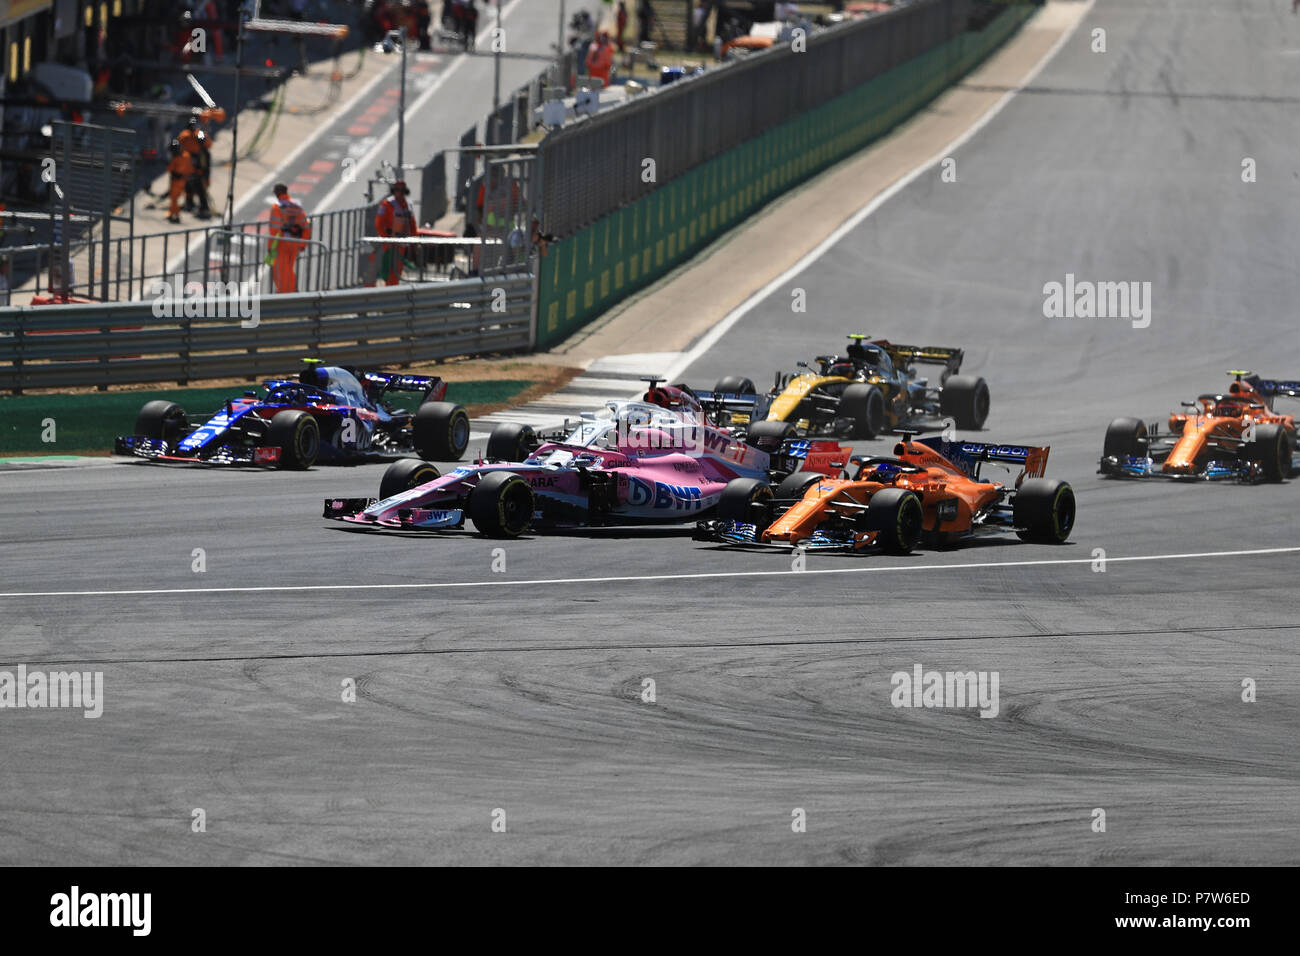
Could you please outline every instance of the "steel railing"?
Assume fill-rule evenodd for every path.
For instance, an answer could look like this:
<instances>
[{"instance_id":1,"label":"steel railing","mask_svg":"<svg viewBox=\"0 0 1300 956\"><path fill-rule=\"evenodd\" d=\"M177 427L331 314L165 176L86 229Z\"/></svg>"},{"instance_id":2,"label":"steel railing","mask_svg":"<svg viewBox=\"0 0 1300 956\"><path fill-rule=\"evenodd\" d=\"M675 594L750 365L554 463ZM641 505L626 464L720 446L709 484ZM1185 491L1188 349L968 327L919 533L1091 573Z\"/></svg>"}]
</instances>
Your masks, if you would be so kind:
<instances>
[{"instance_id":1,"label":"steel railing","mask_svg":"<svg viewBox=\"0 0 1300 956\"><path fill-rule=\"evenodd\" d=\"M220 222L162 233L109 238L109 301L120 302L148 298L157 281L173 282L178 274L183 282L226 282L248 277L249 270L260 266L271 231L268 221L252 221L225 226ZM375 206L365 206L310 215L314 245L299 258L298 290L321 291L359 286L374 279L368 271L374 249L362 239L373 231ZM0 249L0 260L10 258L11 304L27 304L33 295L48 294L50 255L61 261L62 246L42 244ZM94 234L73 239L69 245L70 278L66 286L70 296L99 299L103 286L103 240ZM451 275L452 262L417 260L417 271L404 277L433 281Z\"/></svg>"},{"instance_id":2,"label":"steel railing","mask_svg":"<svg viewBox=\"0 0 1300 956\"><path fill-rule=\"evenodd\" d=\"M0 390L20 393L25 389L74 386L81 387L233 377L256 378L294 367L304 354L336 362L371 364L411 364L462 355L527 350L535 340L533 309L534 279L530 273L450 282L266 296L256 299L196 297L127 303L13 308L0 314Z\"/></svg>"},{"instance_id":3,"label":"steel railing","mask_svg":"<svg viewBox=\"0 0 1300 956\"><path fill-rule=\"evenodd\" d=\"M801 115L965 31L973 0L917 0L883 14L817 31L806 38L806 51L795 51L792 40L569 123L544 138L539 149L544 230L563 239L711 159ZM645 176L647 159L654 161L654 177Z\"/></svg>"}]
</instances>

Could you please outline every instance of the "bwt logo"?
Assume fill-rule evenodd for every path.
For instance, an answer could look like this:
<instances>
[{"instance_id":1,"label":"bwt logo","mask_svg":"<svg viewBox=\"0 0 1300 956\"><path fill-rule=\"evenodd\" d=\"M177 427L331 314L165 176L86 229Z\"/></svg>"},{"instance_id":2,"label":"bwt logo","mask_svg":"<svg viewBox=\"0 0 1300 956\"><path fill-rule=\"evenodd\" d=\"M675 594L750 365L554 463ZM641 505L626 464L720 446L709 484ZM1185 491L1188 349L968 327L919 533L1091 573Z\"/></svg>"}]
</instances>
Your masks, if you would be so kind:
<instances>
[{"instance_id":1,"label":"bwt logo","mask_svg":"<svg viewBox=\"0 0 1300 956\"><path fill-rule=\"evenodd\" d=\"M131 927L135 936L149 936L151 929L151 893L81 893L78 886L73 885L69 893L55 893L51 899L50 926L65 928L90 927Z\"/></svg>"},{"instance_id":2,"label":"bwt logo","mask_svg":"<svg viewBox=\"0 0 1300 956\"><path fill-rule=\"evenodd\" d=\"M627 501L630 505L640 507L650 506L656 509L691 510L701 510L703 506L702 490L697 487L671 485L656 481L652 484L634 477L630 482Z\"/></svg>"},{"instance_id":3,"label":"bwt logo","mask_svg":"<svg viewBox=\"0 0 1300 956\"><path fill-rule=\"evenodd\" d=\"M896 708L965 708L980 707L980 718L995 718L999 712L999 672L951 672L925 671L920 663L914 665L912 672L898 671L891 676L891 704Z\"/></svg>"},{"instance_id":4,"label":"bwt logo","mask_svg":"<svg viewBox=\"0 0 1300 956\"><path fill-rule=\"evenodd\" d=\"M1076 281L1074 273L1067 273L1064 283L1051 281L1043 286L1044 301L1043 313L1046 318L1119 318L1131 320L1132 328L1146 329L1151 323L1151 281L1092 282L1088 280Z\"/></svg>"}]
</instances>

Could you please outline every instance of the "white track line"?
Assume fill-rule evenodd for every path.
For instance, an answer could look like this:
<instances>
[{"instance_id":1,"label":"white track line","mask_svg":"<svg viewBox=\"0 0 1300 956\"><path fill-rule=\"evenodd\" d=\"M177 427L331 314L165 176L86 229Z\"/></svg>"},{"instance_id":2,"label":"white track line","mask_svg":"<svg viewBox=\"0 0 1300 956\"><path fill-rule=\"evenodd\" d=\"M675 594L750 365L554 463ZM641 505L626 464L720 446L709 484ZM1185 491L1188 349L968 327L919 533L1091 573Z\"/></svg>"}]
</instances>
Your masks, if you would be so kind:
<instances>
[{"instance_id":1,"label":"white track line","mask_svg":"<svg viewBox=\"0 0 1300 956\"><path fill-rule=\"evenodd\" d=\"M832 232L829 236L787 270L752 295L729 313L662 374L667 381L678 381L689 367L707 352L737 323L763 300L784 286L828 251L890 199L965 144L986 126L1008 105L1015 95L1032 83L1052 59L1072 36L1091 10L1096 0L1089 0L1074 24L1059 37L1019 84L1006 93L970 127L931 158L893 183Z\"/></svg>"},{"instance_id":2,"label":"white track line","mask_svg":"<svg viewBox=\"0 0 1300 956\"><path fill-rule=\"evenodd\" d=\"M456 58L417 98L405 111L406 126L410 127L415 114L425 106L442 86L470 56L466 54ZM355 165L354 169L368 169L396 135L398 127L395 122L389 129ZM315 205L318 212L327 210L352 183L341 180ZM494 17L477 35L475 43L476 49L481 41L489 37L497 25ZM503 25L506 19L523 0L513 0L501 9L500 19Z\"/></svg>"},{"instance_id":3,"label":"white track line","mask_svg":"<svg viewBox=\"0 0 1300 956\"><path fill-rule=\"evenodd\" d=\"M310 147L332 128L329 123L319 127L292 150L290 154L253 186L235 200L231 216L232 223L238 222L234 214L259 198L266 202L269 198L271 185L283 175L283 170L291 165ZM374 76L345 102L342 107L334 111L335 120L349 113L364 97L371 94L377 85L387 77L392 69L385 69ZM203 244L203 239L196 239L187 244L184 250L173 255L165 267L165 273L169 275L182 268L184 264Z\"/></svg>"},{"instance_id":4,"label":"white track line","mask_svg":"<svg viewBox=\"0 0 1300 956\"><path fill-rule=\"evenodd\" d=\"M841 574L868 574L907 571L954 571L1043 566L1090 565L1099 559L1088 558L917 565L864 566L797 571L791 570L702 572L654 575L601 576L580 578L364 584L153 589L22 592L0 592L0 598L146 596L233 593L370 591L446 589L509 586L569 586L591 584L783 576L807 576ZM1106 564L1290 554L1300 552L1300 546L1264 549L1111 557L1105 558Z\"/></svg>"},{"instance_id":5,"label":"white track line","mask_svg":"<svg viewBox=\"0 0 1300 956\"><path fill-rule=\"evenodd\" d=\"M262 195L269 185L283 175L283 170L293 164L306 149L332 128L332 121L320 127L292 151L286 159L235 202L235 210L239 210ZM423 107L442 84L469 56L463 55L455 58L405 112L408 125L413 114ZM334 111L334 119L342 118L392 72L385 69L370 80L346 102L342 108ZM203 239L194 239L183 252L175 254L166 266L166 274L170 274L180 268L203 244ZM386 135L354 166L360 170L370 165L396 133L397 127L395 123ZM325 211L350 183L341 180L316 207L317 212ZM501 10L502 23L522 0L514 0ZM494 20L477 35L476 44L489 36L496 24Z\"/></svg>"}]
</instances>

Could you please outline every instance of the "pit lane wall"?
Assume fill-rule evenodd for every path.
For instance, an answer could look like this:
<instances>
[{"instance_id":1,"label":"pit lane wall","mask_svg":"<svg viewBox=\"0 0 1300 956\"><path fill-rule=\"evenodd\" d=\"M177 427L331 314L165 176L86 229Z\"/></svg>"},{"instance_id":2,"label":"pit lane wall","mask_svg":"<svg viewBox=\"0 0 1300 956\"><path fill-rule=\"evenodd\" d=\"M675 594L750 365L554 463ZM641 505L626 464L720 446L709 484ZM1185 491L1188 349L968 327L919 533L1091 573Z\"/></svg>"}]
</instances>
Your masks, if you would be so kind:
<instances>
[{"instance_id":1,"label":"pit lane wall","mask_svg":"<svg viewBox=\"0 0 1300 956\"><path fill-rule=\"evenodd\" d=\"M690 257L776 197L886 134L991 55L1039 8L1036 3L1008 5L977 31L963 32L878 75L859 86L706 161L558 242L552 243L539 263L537 348L553 347L617 302L650 283Z\"/></svg>"}]
</instances>

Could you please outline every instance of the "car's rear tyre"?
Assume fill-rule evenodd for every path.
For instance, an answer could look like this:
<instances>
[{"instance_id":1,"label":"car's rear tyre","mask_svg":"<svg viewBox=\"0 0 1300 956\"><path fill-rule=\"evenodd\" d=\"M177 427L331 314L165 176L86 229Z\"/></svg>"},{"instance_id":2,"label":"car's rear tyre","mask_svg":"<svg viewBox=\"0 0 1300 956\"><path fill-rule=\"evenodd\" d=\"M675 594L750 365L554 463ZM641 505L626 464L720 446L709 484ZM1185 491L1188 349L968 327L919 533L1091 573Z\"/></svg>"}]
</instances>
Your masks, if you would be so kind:
<instances>
[{"instance_id":1,"label":"car's rear tyre","mask_svg":"<svg viewBox=\"0 0 1300 956\"><path fill-rule=\"evenodd\" d=\"M714 392L719 393L745 395L753 395L757 393L756 387L751 379L741 376L728 376L719 380L714 387Z\"/></svg>"},{"instance_id":2,"label":"car's rear tyre","mask_svg":"<svg viewBox=\"0 0 1300 956\"><path fill-rule=\"evenodd\" d=\"M447 402L427 402L418 407L413 424L414 444L417 452L424 458L437 461L458 461L463 457L469 441L470 425L468 414L462 406Z\"/></svg>"},{"instance_id":3,"label":"car's rear tyre","mask_svg":"<svg viewBox=\"0 0 1300 956\"><path fill-rule=\"evenodd\" d=\"M488 439L485 452L485 458L490 461L509 462L523 462L537 445L534 431L530 426L513 423L502 423L495 426Z\"/></svg>"},{"instance_id":4,"label":"car's rear tyre","mask_svg":"<svg viewBox=\"0 0 1300 956\"><path fill-rule=\"evenodd\" d=\"M1147 425L1140 419L1126 417L1113 420L1106 429L1103 450L1103 457L1114 457L1121 460L1128 457L1147 457Z\"/></svg>"},{"instance_id":5,"label":"car's rear tyre","mask_svg":"<svg viewBox=\"0 0 1300 956\"><path fill-rule=\"evenodd\" d=\"M508 538L518 537L528 529L534 513L534 495L527 481L513 472L489 472L481 478L470 494L469 503L469 515L476 529L487 537Z\"/></svg>"},{"instance_id":6,"label":"car's rear tyre","mask_svg":"<svg viewBox=\"0 0 1300 956\"><path fill-rule=\"evenodd\" d=\"M1291 436L1281 425L1273 424L1255 425L1253 441L1243 445L1242 455L1248 460L1256 462L1260 465L1264 478L1269 481L1279 481L1289 476L1292 457Z\"/></svg>"},{"instance_id":7,"label":"car's rear tyre","mask_svg":"<svg viewBox=\"0 0 1300 956\"><path fill-rule=\"evenodd\" d=\"M407 458L396 461L389 465L381 479L379 490L380 500L385 500L440 477L440 471L432 464L421 459Z\"/></svg>"},{"instance_id":8,"label":"car's rear tyre","mask_svg":"<svg viewBox=\"0 0 1300 956\"><path fill-rule=\"evenodd\" d=\"M1074 525L1076 510L1075 497L1071 486L1067 482L1041 478L1031 478L1022 482L1013 500L1013 521L1020 539L1037 543L1056 544L1064 543L1068 538Z\"/></svg>"},{"instance_id":9,"label":"car's rear tyre","mask_svg":"<svg viewBox=\"0 0 1300 956\"><path fill-rule=\"evenodd\" d=\"M792 435L794 428L791 423L782 421L759 421L751 424L747 430L745 440L747 444L769 452L775 452L780 446L784 440Z\"/></svg>"},{"instance_id":10,"label":"car's rear tyre","mask_svg":"<svg viewBox=\"0 0 1300 956\"><path fill-rule=\"evenodd\" d=\"M920 500L916 494L910 490L895 488L887 488L876 492L869 501L863 520L865 530L878 532L875 543L889 554L907 554L916 548L921 539L923 528L923 512Z\"/></svg>"},{"instance_id":11,"label":"car's rear tyre","mask_svg":"<svg viewBox=\"0 0 1300 956\"><path fill-rule=\"evenodd\" d=\"M134 434L154 439L174 441L186 431L188 424L186 413L179 405L165 400L155 400L147 403L142 407L137 417Z\"/></svg>"},{"instance_id":12,"label":"car's rear tyre","mask_svg":"<svg viewBox=\"0 0 1300 956\"><path fill-rule=\"evenodd\" d=\"M761 479L745 478L736 478L727 483L721 495L715 510L717 520L754 524L756 541L771 522L773 494L771 486Z\"/></svg>"},{"instance_id":13,"label":"car's rear tyre","mask_svg":"<svg viewBox=\"0 0 1300 956\"><path fill-rule=\"evenodd\" d=\"M884 432L885 422L885 406L883 394L876 385L852 384L844 388L839 405L839 416L851 422L851 437L857 439L871 439Z\"/></svg>"},{"instance_id":14,"label":"car's rear tyre","mask_svg":"<svg viewBox=\"0 0 1300 956\"><path fill-rule=\"evenodd\" d=\"M279 466L286 469L303 470L310 468L317 460L320 447L320 434L318 422L310 413L300 410L285 410L277 413L271 420L265 440L266 445L281 448Z\"/></svg>"},{"instance_id":15,"label":"car's rear tyre","mask_svg":"<svg viewBox=\"0 0 1300 956\"><path fill-rule=\"evenodd\" d=\"M781 500L802 499L805 493L810 486L826 478L824 474L804 471L797 471L788 475L780 482L775 491L775 498Z\"/></svg>"},{"instance_id":16,"label":"car's rear tyre","mask_svg":"<svg viewBox=\"0 0 1300 956\"><path fill-rule=\"evenodd\" d=\"M964 430L978 430L984 427L990 408L990 394L988 386L982 377L959 375L953 375L947 379L940 394L940 408L943 415L953 419L957 428Z\"/></svg>"}]
</instances>

